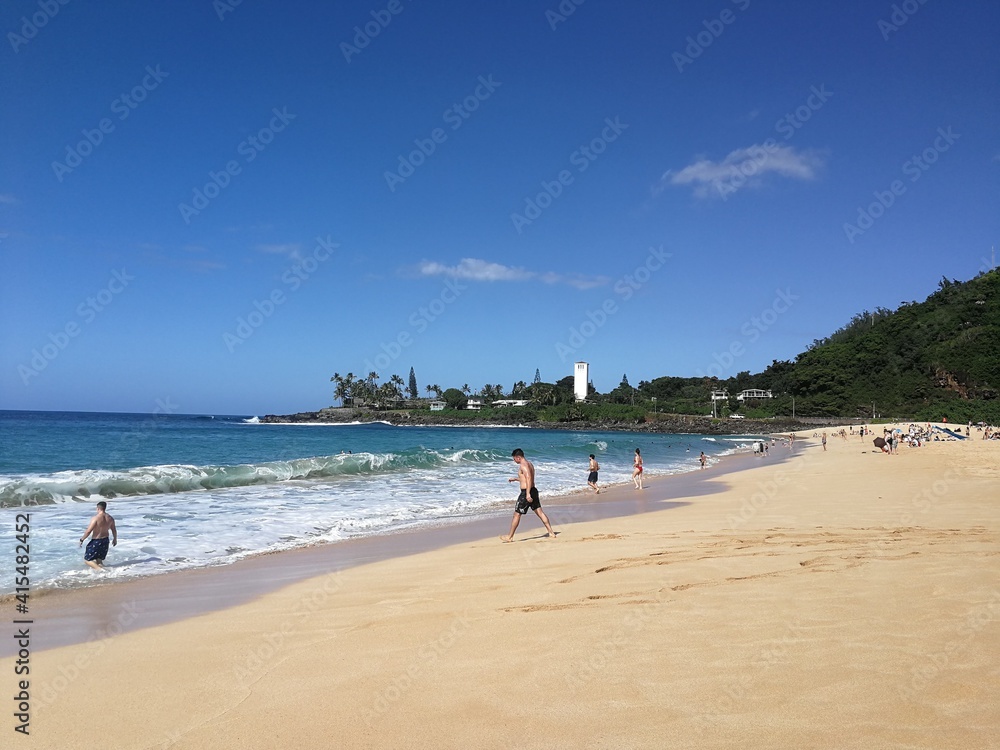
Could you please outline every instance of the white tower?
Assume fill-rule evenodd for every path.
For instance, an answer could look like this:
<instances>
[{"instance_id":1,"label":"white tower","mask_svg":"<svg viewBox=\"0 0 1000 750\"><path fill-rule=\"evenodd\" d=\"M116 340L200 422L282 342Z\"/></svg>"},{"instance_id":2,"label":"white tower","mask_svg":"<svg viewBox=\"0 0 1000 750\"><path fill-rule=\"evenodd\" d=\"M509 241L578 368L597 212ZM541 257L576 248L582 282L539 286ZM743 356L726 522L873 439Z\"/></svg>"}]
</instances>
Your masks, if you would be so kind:
<instances>
[{"instance_id":1,"label":"white tower","mask_svg":"<svg viewBox=\"0 0 1000 750\"><path fill-rule=\"evenodd\" d=\"M576 362L574 374L574 394L577 401L584 401L587 397L588 393L589 375L589 364L585 362Z\"/></svg>"}]
</instances>

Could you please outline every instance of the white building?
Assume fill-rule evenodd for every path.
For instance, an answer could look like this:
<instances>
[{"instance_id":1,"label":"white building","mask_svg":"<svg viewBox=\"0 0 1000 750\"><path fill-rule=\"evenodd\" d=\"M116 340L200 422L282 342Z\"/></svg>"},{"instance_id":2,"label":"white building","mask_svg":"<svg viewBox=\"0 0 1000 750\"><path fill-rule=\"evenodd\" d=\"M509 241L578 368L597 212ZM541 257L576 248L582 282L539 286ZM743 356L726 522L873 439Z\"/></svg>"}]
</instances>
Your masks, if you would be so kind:
<instances>
[{"instance_id":1,"label":"white building","mask_svg":"<svg viewBox=\"0 0 1000 750\"><path fill-rule=\"evenodd\" d=\"M500 399L492 402L492 407L520 407L527 406L530 401L526 399Z\"/></svg>"},{"instance_id":2,"label":"white building","mask_svg":"<svg viewBox=\"0 0 1000 750\"><path fill-rule=\"evenodd\" d=\"M577 402L586 400L588 395L589 373L589 364L586 362L576 362L574 373L574 394Z\"/></svg>"},{"instance_id":3,"label":"white building","mask_svg":"<svg viewBox=\"0 0 1000 750\"><path fill-rule=\"evenodd\" d=\"M743 391L737 396L737 400L742 402L751 399L768 399L773 398L772 392L769 390L753 389L748 389Z\"/></svg>"},{"instance_id":4,"label":"white building","mask_svg":"<svg viewBox=\"0 0 1000 750\"><path fill-rule=\"evenodd\" d=\"M481 410L483 405L483 401L476 399L470 399L467 401L466 408L468 410Z\"/></svg>"},{"instance_id":5,"label":"white building","mask_svg":"<svg viewBox=\"0 0 1000 750\"><path fill-rule=\"evenodd\" d=\"M430 411L442 411L446 406L446 402L438 400L435 400L430 403Z\"/></svg>"}]
</instances>

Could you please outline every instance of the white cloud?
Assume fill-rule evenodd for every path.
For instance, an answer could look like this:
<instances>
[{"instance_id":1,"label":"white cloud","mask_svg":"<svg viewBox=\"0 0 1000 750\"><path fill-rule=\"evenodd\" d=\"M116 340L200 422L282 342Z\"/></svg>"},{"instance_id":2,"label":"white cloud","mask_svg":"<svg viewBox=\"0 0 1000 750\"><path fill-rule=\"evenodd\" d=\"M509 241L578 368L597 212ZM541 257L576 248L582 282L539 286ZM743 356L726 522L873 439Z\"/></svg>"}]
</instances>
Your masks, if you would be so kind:
<instances>
[{"instance_id":1,"label":"white cloud","mask_svg":"<svg viewBox=\"0 0 1000 750\"><path fill-rule=\"evenodd\" d=\"M518 267L513 267L474 258L463 258L456 266L449 266L438 262L424 261L419 265L419 273L424 276L446 276L458 279L489 282L502 281L523 281L536 280L548 284L565 284L584 291L608 283L608 279L602 276L592 277L577 275L568 276L551 272L537 272Z\"/></svg>"},{"instance_id":2,"label":"white cloud","mask_svg":"<svg viewBox=\"0 0 1000 750\"><path fill-rule=\"evenodd\" d=\"M422 275L443 275L463 279L478 281L518 281L530 279L535 275L522 268L511 267L479 259L463 258L457 266L447 266L440 263L425 261L420 264L420 271Z\"/></svg>"},{"instance_id":3,"label":"white cloud","mask_svg":"<svg viewBox=\"0 0 1000 750\"><path fill-rule=\"evenodd\" d=\"M0 204L18 204L20 201L13 194L7 193L0 193Z\"/></svg>"},{"instance_id":4,"label":"white cloud","mask_svg":"<svg viewBox=\"0 0 1000 750\"><path fill-rule=\"evenodd\" d=\"M269 254L277 254L286 256L292 259L300 259L300 253L301 245L297 243L286 243L284 244L260 244L255 247L258 251Z\"/></svg>"},{"instance_id":5,"label":"white cloud","mask_svg":"<svg viewBox=\"0 0 1000 750\"><path fill-rule=\"evenodd\" d=\"M790 146L771 144L755 145L735 150L718 162L703 158L676 172L672 170L665 173L653 188L654 196L670 185L691 185L697 198L722 197L744 186L761 187L765 174L772 173L793 179L806 180L814 179L819 168L823 166L823 159L814 151L798 151Z\"/></svg>"}]
</instances>

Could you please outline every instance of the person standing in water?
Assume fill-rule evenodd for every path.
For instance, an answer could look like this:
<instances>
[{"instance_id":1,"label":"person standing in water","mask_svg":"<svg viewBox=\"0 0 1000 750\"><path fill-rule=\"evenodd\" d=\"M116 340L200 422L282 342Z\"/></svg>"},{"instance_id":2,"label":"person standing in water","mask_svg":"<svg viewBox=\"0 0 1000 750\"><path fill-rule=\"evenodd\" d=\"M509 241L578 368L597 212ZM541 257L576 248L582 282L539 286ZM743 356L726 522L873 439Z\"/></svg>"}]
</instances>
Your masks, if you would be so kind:
<instances>
[{"instance_id":1,"label":"person standing in water","mask_svg":"<svg viewBox=\"0 0 1000 750\"><path fill-rule=\"evenodd\" d=\"M599 465L595 457L595 454L589 454L589 466L588 485L594 490L597 495L600 491L597 485L598 477Z\"/></svg>"},{"instance_id":2,"label":"person standing in water","mask_svg":"<svg viewBox=\"0 0 1000 750\"><path fill-rule=\"evenodd\" d=\"M117 531L114 518L106 512L107 503L101 500L97 505L97 513L92 518L84 534L80 539L80 547L88 536L92 537L86 548L84 560L87 565L97 570L102 570L104 561L109 549L109 533L114 537L111 541L112 546L117 546Z\"/></svg>"},{"instance_id":3,"label":"person standing in water","mask_svg":"<svg viewBox=\"0 0 1000 750\"><path fill-rule=\"evenodd\" d=\"M514 534L519 524L521 516L527 513L529 508L535 512L545 526L549 537L554 539L556 535L551 526L549 520L540 505L539 496L535 483L535 470L533 464L526 459L521 448L516 448L512 453L512 458L518 466L518 476L507 481L511 482L518 481L521 489L514 511L509 534L499 538L504 542L512 542Z\"/></svg>"},{"instance_id":4,"label":"person standing in water","mask_svg":"<svg viewBox=\"0 0 1000 750\"><path fill-rule=\"evenodd\" d=\"M643 462L639 448L635 448L634 465L632 477L636 489L643 489Z\"/></svg>"}]
</instances>

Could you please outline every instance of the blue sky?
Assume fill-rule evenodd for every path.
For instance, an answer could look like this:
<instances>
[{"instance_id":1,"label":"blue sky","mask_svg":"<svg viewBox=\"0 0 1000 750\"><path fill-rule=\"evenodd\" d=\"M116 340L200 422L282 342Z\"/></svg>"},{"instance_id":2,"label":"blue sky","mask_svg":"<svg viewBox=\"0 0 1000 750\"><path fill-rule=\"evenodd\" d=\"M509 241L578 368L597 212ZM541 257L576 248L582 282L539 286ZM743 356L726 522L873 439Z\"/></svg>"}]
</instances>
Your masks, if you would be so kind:
<instances>
[{"instance_id":1,"label":"blue sky","mask_svg":"<svg viewBox=\"0 0 1000 750\"><path fill-rule=\"evenodd\" d=\"M926 298L942 276L966 280L981 271L1000 238L1000 57L996 43L1000 6L993 2L799 3L753 0L690 2L434 3L403 0L325 3L211 0L149 5L15 0L0 10L3 115L0 166L0 408L252 414L313 410L332 403L332 373L417 374L418 385L473 386L570 375L574 360L588 361L598 391L663 375L731 375L792 357L863 310Z\"/></svg>"}]
</instances>

